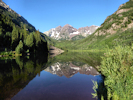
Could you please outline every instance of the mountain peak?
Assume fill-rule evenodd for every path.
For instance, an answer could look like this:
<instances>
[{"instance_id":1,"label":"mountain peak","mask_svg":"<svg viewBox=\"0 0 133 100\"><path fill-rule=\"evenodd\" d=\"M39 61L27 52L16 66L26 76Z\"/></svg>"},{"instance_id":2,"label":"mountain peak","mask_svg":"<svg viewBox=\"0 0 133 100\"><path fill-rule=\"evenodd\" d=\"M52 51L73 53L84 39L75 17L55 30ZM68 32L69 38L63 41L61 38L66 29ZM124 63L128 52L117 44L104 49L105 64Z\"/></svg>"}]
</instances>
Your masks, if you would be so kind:
<instances>
[{"instance_id":1,"label":"mountain peak","mask_svg":"<svg viewBox=\"0 0 133 100\"><path fill-rule=\"evenodd\" d=\"M65 24L69 26L71 25L69 24ZM65 25L64 24L64 26L65 26Z\"/></svg>"},{"instance_id":2,"label":"mountain peak","mask_svg":"<svg viewBox=\"0 0 133 100\"><path fill-rule=\"evenodd\" d=\"M58 25L60 26L55 27L58 28L62 28L62 26Z\"/></svg>"},{"instance_id":3,"label":"mountain peak","mask_svg":"<svg viewBox=\"0 0 133 100\"><path fill-rule=\"evenodd\" d=\"M98 27L99 26L91 26L87 27L89 26L78 28L80 29L77 29L72 26L68 24L64 25L63 27L59 26L54 29L56 30L51 31L53 30L50 30L43 33L55 39L60 40L67 40L71 39L75 40L73 37L77 38L75 39L80 39L85 37L93 33ZM77 36L79 37L76 37Z\"/></svg>"},{"instance_id":4,"label":"mountain peak","mask_svg":"<svg viewBox=\"0 0 133 100\"><path fill-rule=\"evenodd\" d=\"M62 27L66 27L67 25L67 27L72 25L67 24Z\"/></svg>"}]
</instances>

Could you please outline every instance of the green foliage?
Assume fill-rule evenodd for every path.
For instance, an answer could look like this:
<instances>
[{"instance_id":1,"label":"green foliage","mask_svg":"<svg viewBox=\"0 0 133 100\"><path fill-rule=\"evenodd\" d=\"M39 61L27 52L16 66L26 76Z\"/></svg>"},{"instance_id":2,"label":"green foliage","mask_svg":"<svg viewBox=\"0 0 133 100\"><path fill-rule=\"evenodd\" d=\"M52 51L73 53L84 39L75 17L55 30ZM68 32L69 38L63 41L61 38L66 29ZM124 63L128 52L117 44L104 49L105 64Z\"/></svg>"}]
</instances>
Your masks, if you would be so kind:
<instances>
[{"instance_id":1,"label":"green foliage","mask_svg":"<svg viewBox=\"0 0 133 100\"><path fill-rule=\"evenodd\" d=\"M47 66L51 66L51 64L53 64L57 62L65 63L66 62L70 62L78 66L81 66L85 64L85 63L89 65L94 67L94 68L99 65L100 65L101 60L100 56L104 55L103 54L103 52L66 52L64 53L59 55L54 57L54 58L49 59L47 65Z\"/></svg>"},{"instance_id":2,"label":"green foliage","mask_svg":"<svg viewBox=\"0 0 133 100\"><path fill-rule=\"evenodd\" d=\"M14 25L12 32L12 43L16 41L18 38L18 31Z\"/></svg>"},{"instance_id":3,"label":"green foliage","mask_svg":"<svg viewBox=\"0 0 133 100\"><path fill-rule=\"evenodd\" d=\"M26 46L31 47L34 45L34 39L33 34L29 34L27 37L26 42Z\"/></svg>"},{"instance_id":4,"label":"green foliage","mask_svg":"<svg viewBox=\"0 0 133 100\"><path fill-rule=\"evenodd\" d=\"M105 85L107 86L108 96L108 100L110 100L112 97L112 100L132 100L133 98L133 89L132 85L133 81L133 50L130 46L118 46L111 50L107 49L107 50L104 57L102 57L102 59L101 66L99 67L101 72L105 77Z\"/></svg>"},{"instance_id":5,"label":"green foliage","mask_svg":"<svg viewBox=\"0 0 133 100\"><path fill-rule=\"evenodd\" d=\"M120 25L122 29L123 28L127 27L127 25L131 23L133 20L133 1L130 0L130 1L124 4L120 9L129 9L129 11L123 12L122 12L119 14L117 14L115 13L107 17L108 18L104 21L105 22L101 24L101 27L96 30L95 33L99 31L99 30L103 31L107 31L106 30L111 28L113 26L111 25L115 23L116 25ZM123 21L124 17L127 17L128 19L129 20L125 22L124 25L121 25L121 24ZM119 16L120 15L122 16Z\"/></svg>"},{"instance_id":6,"label":"green foliage","mask_svg":"<svg viewBox=\"0 0 133 100\"><path fill-rule=\"evenodd\" d=\"M26 64L24 66L26 70L28 73L32 73L34 70L34 63L31 61L30 61L26 62Z\"/></svg>"},{"instance_id":7,"label":"green foliage","mask_svg":"<svg viewBox=\"0 0 133 100\"><path fill-rule=\"evenodd\" d=\"M1 57L2 55L7 56L12 56L13 54L13 52L11 51L6 52L8 51L3 51L5 52L0 52Z\"/></svg>"},{"instance_id":8,"label":"green foliage","mask_svg":"<svg viewBox=\"0 0 133 100\"><path fill-rule=\"evenodd\" d=\"M102 23L100 28L99 28L94 32L97 32L99 30L105 30L111 28L112 24L116 23L116 25L120 25L122 23L123 17L124 16L120 17L116 14L115 13L109 16L108 17L104 22L105 23ZM111 20L112 20L112 21L111 22ZM110 22L109 23L109 21L110 21Z\"/></svg>"},{"instance_id":9,"label":"green foliage","mask_svg":"<svg viewBox=\"0 0 133 100\"><path fill-rule=\"evenodd\" d=\"M128 1L128 3L127 1L125 5L120 8L122 9L127 9L133 7L133 1L131 0Z\"/></svg>"},{"instance_id":10,"label":"green foliage","mask_svg":"<svg viewBox=\"0 0 133 100\"><path fill-rule=\"evenodd\" d=\"M23 60L19 57L21 56L17 56L15 60L16 62L19 66L22 71L23 65L24 67L24 63Z\"/></svg>"},{"instance_id":11,"label":"green foliage","mask_svg":"<svg viewBox=\"0 0 133 100\"><path fill-rule=\"evenodd\" d=\"M36 42L36 45L37 47L40 42L41 44L41 38L39 30L37 31L33 34Z\"/></svg>"},{"instance_id":12,"label":"green foliage","mask_svg":"<svg viewBox=\"0 0 133 100\"><path fill-rule=\"evenodd\" d=\"M24 24L23 29L22 33L23 31L23 36L24 40L26 40L28 35L27 30L25 25Z\"/></svg>"},{"instance_id":13,"label":"green foliage","mask_svg":"<svg viewBox=\"0 0 133 100\"><path fill-rule=\"evenodd\" d=\"M12 36L12 33L10 32L6 32L6 36L12 37L10 36Z\"/></svg>"},{"instance_id":14,"label":"green foliage","mask_svg":"<svg viewBox=\"0 0 133 100\"><path fill-rule=\"evenodd\" d=\"M85 37L82 36L82 35L78 35L71 38L73 40L77 40L85 38Z\"/></svg>"},{"instance_id":15,"label":"green foliage","mask_svg":"<svg viewBox=\"0 0 133 100\"><path fill-rule=\"evenodd\" d=\"M48 57L46 56L42 57L42 55L39 55L39 57L40 59L32 57L31 57L32 59L29 58L29 59L18 56L17 56L15 60L13 59L9 60L9 59L4 60L0 60L0 100L4 100L8 98L10 98L10 96L13 92L12 91L17 91L15 92L13 93L17 93L18 91L15 90L19 90L25 87L29 82L31 80L44 69L45 64L47 61L48 60L44 60ZM43 60L40 60L41 59Z\"/></svg>"},{"instance_id":16,"label":"green foliage","mask_svg":"<svg viewBox=\"0 0 133 100\"><path fill-rule=\"evenodd\" d=\"M23 52L23 43L20 39L20 41L18 45L15 50L17 54L19 54Z\"/></svg>"},{"instance_id":17,"label":"green foliage","mask_svg":"<svg viewBox=\"0 0 133 100\"><path fill-rule=\"evenodd\" d=\"M94 85L93 84L93 89L95 93L91 93L93 96L93 98L97 98L97 94L98 84L97 82L92 80L92 81Z\"/></svg>"},{"instance_id":18,"label":"green foliage","mask_svg":"<svg viewBox=\"0 0 133 100\"><path fill-rule=\"evenodd\" d=\"M12 51L16 50L18 54L19 52L20 54L20 49L19 44L18 46L20 39L23 43L23 50L24 52L22 53L26 53L27 49L31 50L30 51L30 52L37 51L41 49L42 49L42 52L47 50L47 46L46 46L47 44L45 39L43 39L42 40L42 35L40 35L40 32L35 30L35 29L31 24L27 24L29 23L22 17L17 15L19 14L16 13L11 11L10 13L7 9L6 9L0 6L0 50L5 48L7 48L9 50L14 50ZM43 36L43 38L47 37L45 36ZM35 33L37 34L34 34Z\"/></svg>"}]
</instances>

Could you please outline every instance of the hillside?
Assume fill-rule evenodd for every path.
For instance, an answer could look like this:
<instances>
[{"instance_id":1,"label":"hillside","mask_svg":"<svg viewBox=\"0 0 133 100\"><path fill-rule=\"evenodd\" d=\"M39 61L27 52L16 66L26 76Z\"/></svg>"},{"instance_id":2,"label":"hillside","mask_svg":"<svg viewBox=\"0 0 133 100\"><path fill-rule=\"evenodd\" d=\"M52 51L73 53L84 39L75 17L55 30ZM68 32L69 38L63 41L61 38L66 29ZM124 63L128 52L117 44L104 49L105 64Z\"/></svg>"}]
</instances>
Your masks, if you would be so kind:
<instances>
[{"instance_id":1,"label":"hillside","mask_svg":"<svg viewBox=\"0 0 133 100\"><path fill-rule=\"evenodd\" d=\"M14 11L7 5L1 0L0 3L0 51L17 51L15 52L19 54L22 53L24 54L29 52L32 53L36 51L40 51L47 52L47 43L45 39L43 39L47 37L45 36L42 37L40 32L36 30L34 26L32 25L25 19L20 15L18 14Z\"/></svg>"},{"instance_id":2,"label":"hillside","mask_svg":"<svg viewBox=\"0 0 133 100\"><path fill-rule=\"evenodd\" d=\"M110 48L112 48L118 44L123 45L131 45L132 42L133 44L133 1L131 0L126 3L121 5L120 6L117 11L112 14L113 15L108 16L101 26L92 34L86 38L81 40L75 41L70 41L66 43L66 41L62 42L56 44L57 47L65 49L77 49L75 50L81 49L85 50L96 49L101 49L99 50L106 48L107 44Z\"/></svg>"},{"instance_id":3,"label":"hillside","mask_svg":"<svg viewBox=\"0 0 133 100\"><path fill-rule=\"evenodd\" d=\"M121 31L124 31L128 29L129 28L133 27L133 1L131 0L130 1L126 3L119 6L118 10L111 15L106 18L103 24L101 24L101 25L97 30L95 33L95 35L100 35L109 34L113 34L120 30L121 28Z\"/></svg>"},{"instance_id":4,"label":"hillside","mask_svg":"<svg viewBox=\"0 0 133 100\"><path fill-rule=\"evenodd\" d=\"M10 6L6 4L1 0L0 3L0 13L5 15L11 18L12 22L16 24L16 25L20 27L24 25L25 23L27 30L31 32L36 30L34 26L32 25L24 18L19 14L17 13L9 7Z\"/></svg>"}]
</instances>

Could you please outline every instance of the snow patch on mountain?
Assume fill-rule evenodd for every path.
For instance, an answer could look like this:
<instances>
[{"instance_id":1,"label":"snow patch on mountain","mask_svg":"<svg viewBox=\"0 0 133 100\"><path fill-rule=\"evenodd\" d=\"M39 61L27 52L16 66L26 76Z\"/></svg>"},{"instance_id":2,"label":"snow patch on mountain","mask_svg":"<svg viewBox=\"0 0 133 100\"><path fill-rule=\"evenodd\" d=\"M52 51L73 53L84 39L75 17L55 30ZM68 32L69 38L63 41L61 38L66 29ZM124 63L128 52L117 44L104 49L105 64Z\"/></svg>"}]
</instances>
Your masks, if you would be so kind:
<instances>
[{"instance_id":1,"label":"snow patch on mountain","mask_svg":"<svg viewBox=\"0 0 133 100\"><path fill-rule=\"evenodd\" d=\"M71 39L71 38L76 36L79 35L83 36L84 37L88 37L86 36L93 34L91 33L95 32L96 29L100 27L98 26L93 25L89 27L88 26L79 28L80 29L77 29L68 24L66 24L66 25L62 27L60 26L59 26L55 28L53 28L48 31L47 31L43 33L50 37L58 40L61 39L67 39L67 40Z\"/></svg>"},{"instance_id":2,"label":"snow patch on mountain","mask_svg":"<svg viewBox=\"0 0 133 100\"><path fill-rule=\"evenodd\" d=\"M76 34L80 34L79 33L77 30L76 32L70 33L70 35Z\"/></svg>"}]
</instances>

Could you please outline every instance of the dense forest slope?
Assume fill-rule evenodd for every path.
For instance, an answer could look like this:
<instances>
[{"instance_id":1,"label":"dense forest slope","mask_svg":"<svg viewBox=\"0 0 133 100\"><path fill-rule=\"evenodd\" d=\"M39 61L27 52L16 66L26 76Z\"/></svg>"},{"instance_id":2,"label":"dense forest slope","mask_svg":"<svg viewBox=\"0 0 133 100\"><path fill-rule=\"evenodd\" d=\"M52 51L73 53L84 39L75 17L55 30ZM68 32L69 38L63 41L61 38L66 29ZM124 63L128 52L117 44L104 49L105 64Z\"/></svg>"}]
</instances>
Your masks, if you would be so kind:
<instances>
[{"instance_id":1,"label":"dense forest slope","mask_svg":"<svg viewBox=\"0 0 133 100\"><path fill-rule=\"evenodd\" d=\"M112 47L118 44L123 45L131 45L131 44L133 41L133 0L131 0L126 3L121 5L120 6L116 12L111 15L107 17L103 24L91 35L84 39L76 41L67 41L56 43L56 45L57 47L69 50L70 49L77 49L75 50L81 49L85 50L94 49L102 49L106 48L107 44L111 49Z\"/></svg>"},{"instance_id":2,"label":"dense forest slope","mask_svg":"<svg viewBox=\"0 0 133 100\"><path fill-rule=\"evenodd\" d=\"M24 53L22 54L29 52L34 52L38 51L47 52L47 47L46 36L44 36L42 37L41 33L35 29L35 27L33 26L25 19L20 15L18 14L10 8L9 7L9 6L4 3L5 2L0 1L0 51L8 51L15 50L17 54Z\"/></svg>"}]
</instances>

